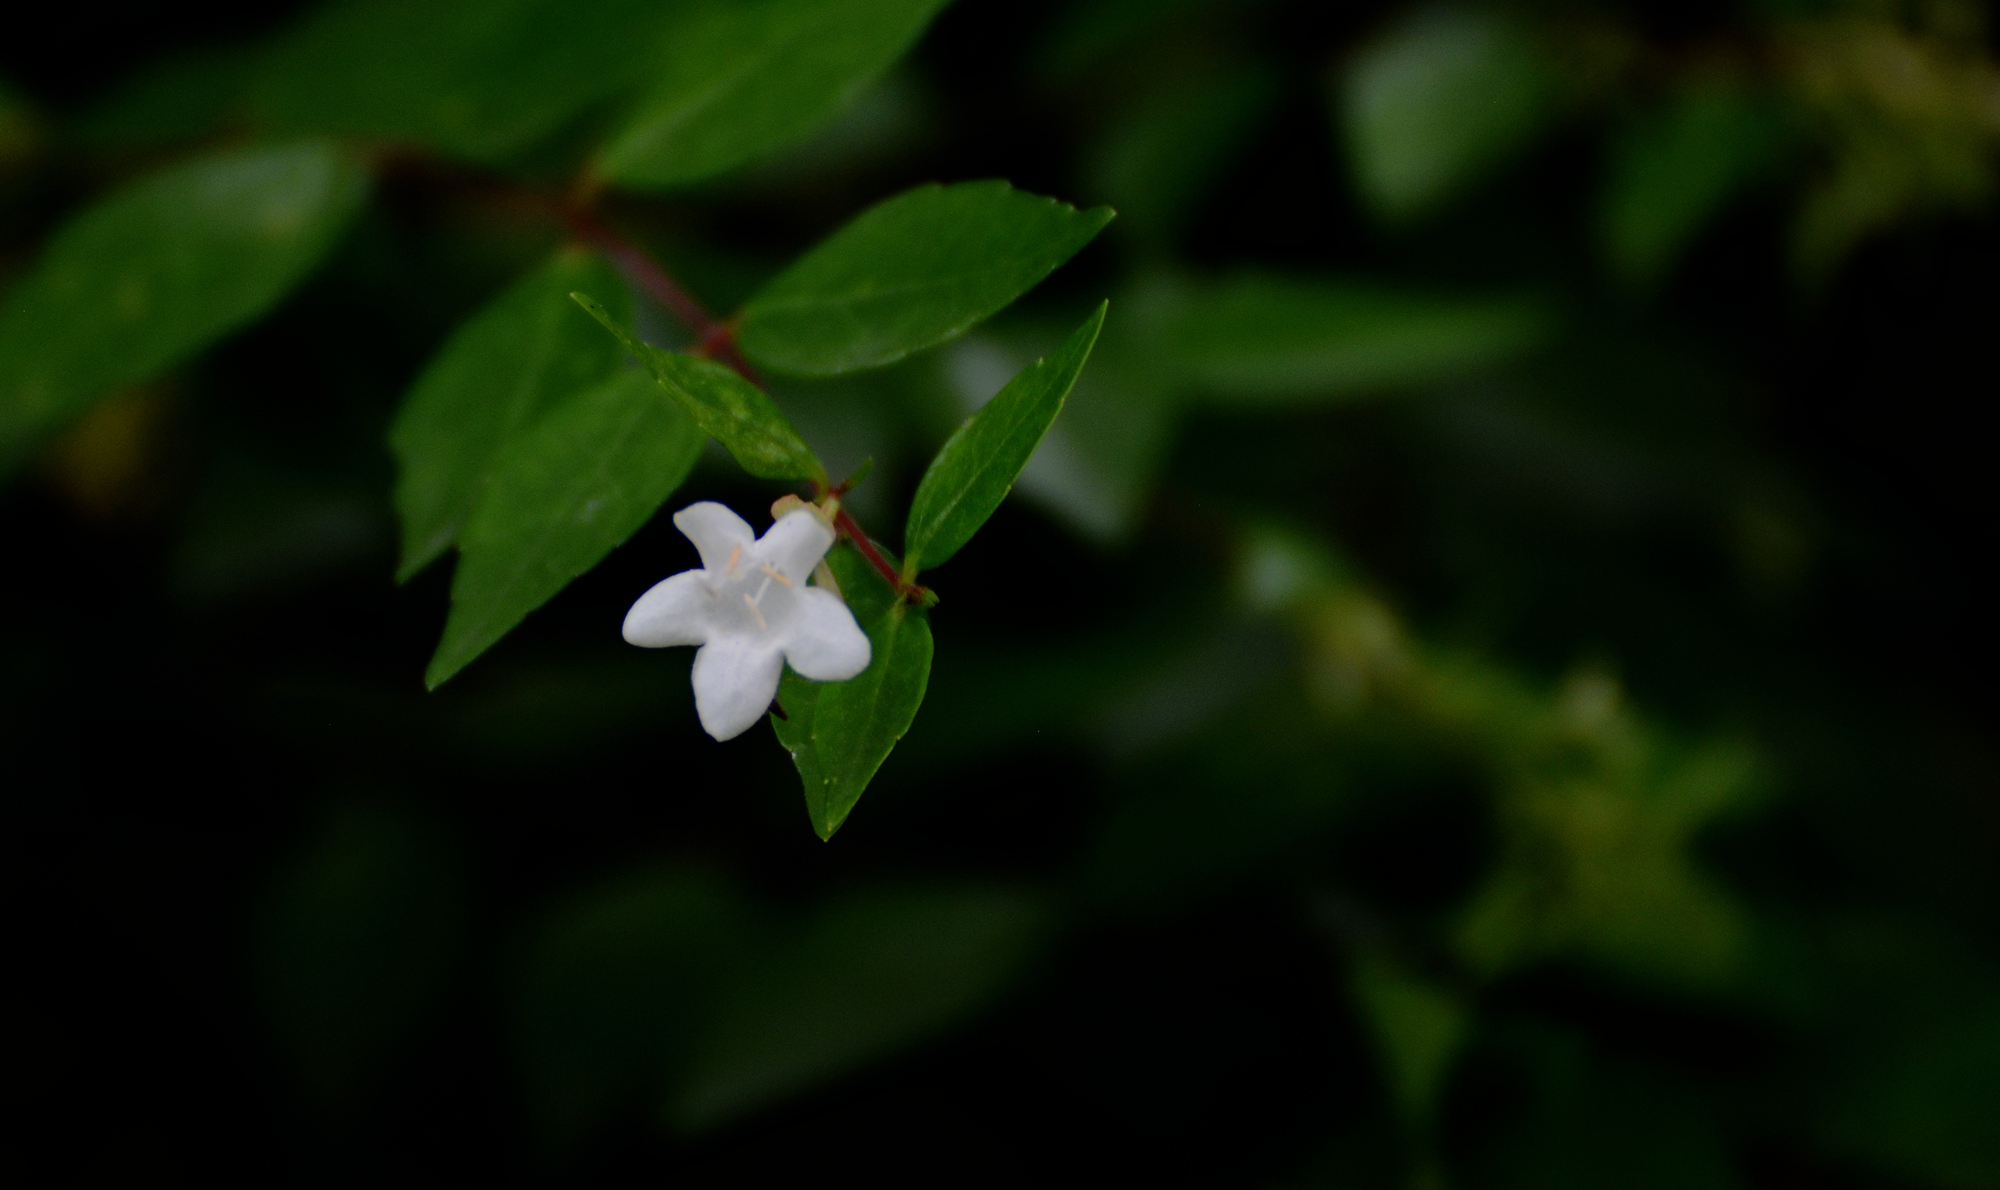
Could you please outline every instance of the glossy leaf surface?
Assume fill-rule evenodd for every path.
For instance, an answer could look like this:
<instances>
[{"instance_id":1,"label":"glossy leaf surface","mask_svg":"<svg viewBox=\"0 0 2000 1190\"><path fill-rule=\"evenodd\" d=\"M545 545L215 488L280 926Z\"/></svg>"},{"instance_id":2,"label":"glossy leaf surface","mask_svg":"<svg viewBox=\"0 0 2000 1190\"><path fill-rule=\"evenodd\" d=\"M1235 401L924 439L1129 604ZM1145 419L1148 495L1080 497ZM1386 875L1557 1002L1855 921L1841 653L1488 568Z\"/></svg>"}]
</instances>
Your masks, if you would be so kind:
<instances>
[{"instance_id":1,"label":"glossy leaf surface","mask_svg":"<svg viewBox=\"0 0 2000 1190\"><path fill-rule=\"evenodd\" d=\"M592 293L620 318L630 318L631 301L623 280L596 256L572 250L512 287L456 330L418 378L391 428L390 441L400 464L395 500L404 531L398 579L407 579L450 547L477 503L488 464L504 443L563 399L612 376L624 355L568 297L574 290Z\"/></svg>"},{"instance_id":2,"label":"glossy leaf surface","mask_svg":"<svg viewBox=\"0 0 2000 1190\"><path fill-rule=\"evenodd\" d=\"M1187 285L1164 276L1126 287L1112 301L1113 311L1058 419L1019 476L1014 489L1022 499L1033 501L1084 536L1114 545L1134 529L1172 439L1189 383L1189 369L1174 355ZM939 353L939 373L950 402L939 429L982 407L1021 368L1057 347L1072 329L1067 325L1015 316L1002 328L982 328Z\"/></svg>"},{"instance_id":3,"label":"glossy leaf surface","mask_svg":"<svg viewBox=\"0 0 2000 1190\"><path fill-rule=\"evenodd\" d=\"M799 771L811 820L820 837L827 840L842 825L877 771L914 720L928 682L934 647L925 610L897 600L886 583L851 546L843 544L827 555L848 605L870 637L872 657L868 670L844 683L814 683L789 675L780 687L779 701L786 718L772 717L773 726Z\"/></svg>"},{"instance_id":4,"label":"glossy leaf surface","mask_svg":"<svg viewBox=\"0 0 2000 1190\"><path fill-rule=\"evenodd\" d=\"M905 52L948 0L761 0L757 2L696 7L669 33L668 50L654 85L596 160L595 170L606 179L637 187L668 187L714 175L794 140L827 118Z\"/></svg>"},{"instance_id":5,"label":"glossy leaf surface","mask_svg":"<svg viewBox=\"0 0 2000 1190\"><path fill-rule=\"evenodd\" d=\"M571 399L509 443L492 463L485 493L460 539L461 556L452 587L452 609L442 640L426 674L427 684L436 688L645 524L691 469L704 441L694 422L647 374L622 374Z\"/></svg>"},{"instance_id":6,"label":"glossy leaf surface","mask_svg":"<svg viewBox=\"0 0 2000 1190\"><path fill-rule=\"evenodd\" d=\"M825 480L825 470L796 429L765 393L725 366L656 348L641 341L599 304L580 294L572 296L638 359L708 435L715 437L750 474L769 479Z\"/></svg>"},{"instance_id":7,"label":"glossy leaf surface","mask_svg":"<svg viewBox=\"0 0 2000 1190\"><path fill-rule=\"evenodd\" d=\"M354 162L329 144L303 143L206 155L143 179L90 208L59 230L33 270L10 290L0 308L0 470L9 469L34 445L112 388L151 378L269 309L317 266L357 213L367 190L366 176Z\"/></svg>"},{"instance_id":8,"label":"glossy leaf surface","mask_svg":"<svg viewBox=\"0 0 2000 1190\"><path fill-rule=\"evenodd\" d=\"M1015 190L1003 181L981 181L948 186L924 185L874 206L811 251L753 297L743 310L740 343L754 360L777 371L805 375L829 375L889 364L911 353L950 340L1012 302L1087 244L1113 217L1108 207L1081 211L1058 201Z\"/></svg>"},{"instance_id":9,"label":"glossy leaf surface","mask_svg":"<svg viewBox=\"0 0 2000 1190\"><path fill-rule=\"evenodd\" d=\"M898 603L868 628L868 644L874 648L874 658L858 678L824 686L810 709L810 743L813 761L797 767L803 781L818 775L818 787L806 785L806 809L820 838L833 838L880 767L916 718L916 710L924 701L924 686L930 682L930 621L923 611Z\"/></svg>"},{"instance_id":10,"label":"glossy leaf surface","mask_svg":"<svg viewBox=\"0 0 2000 1190\"><path fill-rule=\"evenodd\" d=\"M905 535L906 564L910 573L945 562L963 546L1000 505L1059 414L1102 329L1108 303L1102 305L1056 352L1023 370L969 420L941 448L914 494Z\"/></svg>"}]
</instances>

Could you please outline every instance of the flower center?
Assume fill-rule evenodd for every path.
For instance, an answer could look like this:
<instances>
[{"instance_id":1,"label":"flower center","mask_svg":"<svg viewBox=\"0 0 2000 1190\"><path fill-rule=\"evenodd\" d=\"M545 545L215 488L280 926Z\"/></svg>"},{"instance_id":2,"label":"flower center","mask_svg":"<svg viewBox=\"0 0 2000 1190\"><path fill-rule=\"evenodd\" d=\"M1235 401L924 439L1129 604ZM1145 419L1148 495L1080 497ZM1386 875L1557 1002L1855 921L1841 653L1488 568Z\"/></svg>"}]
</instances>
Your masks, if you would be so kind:
<instances>
[{"instance_id":1,"label":"flower center","mask_svg":"<svg viewBox=\"0 0 2000 1190\"><path fill-rule=\"evenodd\" d=\"M740 549L734 552L716 584L718 627L727 632L746 635L767 636L784 626L795 604L794 583L769 565L743 566Z\"/></svg>"}]
</instances>

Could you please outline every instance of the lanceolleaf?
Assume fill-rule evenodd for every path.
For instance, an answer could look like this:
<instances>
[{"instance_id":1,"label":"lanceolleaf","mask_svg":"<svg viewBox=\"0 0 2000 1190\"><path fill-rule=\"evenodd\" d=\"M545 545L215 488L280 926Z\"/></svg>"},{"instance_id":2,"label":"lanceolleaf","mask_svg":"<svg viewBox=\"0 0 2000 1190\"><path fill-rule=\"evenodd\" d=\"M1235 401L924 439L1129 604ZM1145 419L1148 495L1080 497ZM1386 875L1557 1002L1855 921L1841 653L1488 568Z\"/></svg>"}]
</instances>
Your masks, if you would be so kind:
<instances>
[{"instance_id":1,"label":"lanceolleaf","mask_svg":"<svg viewBox=\"0 0 2000 1190\"><path fill-rule=\"evenodd\" d=\"M802 779L808 810L816 832L826 840L843 824L876 772L913 722L927 685L934 650L926 611L900 601L867 627L873 658L869 669L850 681L814 687L795 679L781 687L780 702L791 720L777 720L780 741L791 752Z\"/></svg>"},{"instance_id":2,"label":"lanceolleaf","mask_svg":"<svg viewBox=\"0 0 2000 1190\"><path fill-rule=\"evenodd\" d=\"M948 186L924 185L874 206L808 253L752 298L742 311L739 344L755 361L777 371L803 375L829 375L882 366L955 337L1005 307L1085 246L1114 216L1108 207L1082 211L1058 201L1015 190L1003 181L981 181Z\"/></svg>"},{"instance_id":3,"label":"lanceolleaf","mask_svg":"<svg viewBox=\"0 0 2000 1190\"><path fill-rule=\"evenodd\" d=\"M704 440L690 417L647 375L628 372L572 398L510 442L491 463L486 491L460 539L461 557L453 577L451 614L425 680L433 689L454 674L646 523L691 469Z\"/></svg>"},{"instance_id":4,"label":"lanceolleaf","mask_svg":"<svg viewBox=\"0 0 2000 1190\"><path fill-rule=\"evenodd\" d=\"M809 814L816 832L825 840L840 828L887 757L911 725L926 691L934 647L925 610L897 599L884 580L850 546L841 545L826 558L852 610L870 638L872 660L866 671L844 683L815 683L788 676L780 687L779 702L785 717L772 716L773 727L800 772Z\"/></svg>"},{"instance_id":5,"label":"lanceolleaf","mask_svg":"<svg viewBox=\"0 0 2000 1190\"><path fill-rule=\"evenodd\" d=\"M919 485L911 505L905 536L905 570L912 576L924 567L941 564L958 551L999 507L1062 408L1100 333L1108 304L1104 302L1054 354L1025 368L956 432L940 450Z\"/></svg>"},{"instance_id":6,"label":"lanceolleaf","mask_svg":"<svg viewBox=\"0 0 2000 1190\"><path fill-rule=\"evenodd\" d=\"M399 579L407 579L449 548L476 506L491 457L516 434L564 398L609 378L619 367L623 354L567 296L578 289L594 293L628 318L630 302L624 282L596 256L572 249L515 285L460 327L419 376L390 430L390 441L400 464L395 500L404 530Z\"/></svg>"}]
</instances>

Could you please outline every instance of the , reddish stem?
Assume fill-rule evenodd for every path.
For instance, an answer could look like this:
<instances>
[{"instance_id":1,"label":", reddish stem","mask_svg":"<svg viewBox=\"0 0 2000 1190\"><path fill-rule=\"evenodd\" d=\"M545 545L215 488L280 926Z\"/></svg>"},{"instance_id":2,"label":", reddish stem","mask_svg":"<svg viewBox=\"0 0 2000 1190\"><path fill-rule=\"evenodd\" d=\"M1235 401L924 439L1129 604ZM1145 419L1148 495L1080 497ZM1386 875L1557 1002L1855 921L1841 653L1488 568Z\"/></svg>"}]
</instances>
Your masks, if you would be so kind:
<instances>
[{"instance_id":1,"label":", reddish stem","mask_svg":"<svg viewBox=\"0 0 2000 1190\"><path fill-rule=\"evenodd\" d=\"M568 205L562 213L573 231L606 255L621 272L697 335L698 351L727 365L761 389L764 385L735 344L735 327L730 323L717 320L655 260L641 247L614 232L588 210ZM880 573L899 597L928 605L936 600L928 589L905 580L875 546L861 526L842 508L834 514L835 529L852 541L864 558ZM840 493L821 484L821 496Z\"/></svg>"},{"instance_id":2,"label":", reddish stem","mask_svg":"<svg viewBox=\"0 0 2000 1190\"><path fill-rule=\"evenodd\" d=\"M382 169L420 175L432 181L471 190L562 219L574 235L595 247L627 278L697 336L696 352L724 363L761 390L765 386L735 343L736 326L716 318L641 246L612 230L591 209L601 189L596 179L586 178L564 199L483 172L456 167L421 154L393 148L380 153L378 163ZM835 528L847 537L900 597L929 606L937 601L931 590L905 580L885 559L853 517L844 510L835 511ZM817 485L820 498L845 494L846 484L834 489L822 482Z\"/></svg>"},{"instance_id":3,"label":", reddish stem","mask_svg":"<svg viewBox=\"0 0 2000 1190\"><path fill-rule=\"evenodd\" d=\"M885 579L899 596L918 602L929 602L929 589L906 581L878 550L861 527L845 509L839 509L834 516L835 528L850 539L862 555Z\"/></svg>"},{"instance_id":4,"label":", reddish stem","mask_svg":"<svg viewBox=\"0 0 2000 1190\"><path fill-rule=\"evenodd\" d=\"M735 328L729 323L714 318L704 306L638 245L616 233L589 211L575 206L566 206L562 214L573 232L596 247L625 275L697 336L699 351L728 365L748 380L762 388L762 382L735 345Z\"/></svg>"}]
</instances>

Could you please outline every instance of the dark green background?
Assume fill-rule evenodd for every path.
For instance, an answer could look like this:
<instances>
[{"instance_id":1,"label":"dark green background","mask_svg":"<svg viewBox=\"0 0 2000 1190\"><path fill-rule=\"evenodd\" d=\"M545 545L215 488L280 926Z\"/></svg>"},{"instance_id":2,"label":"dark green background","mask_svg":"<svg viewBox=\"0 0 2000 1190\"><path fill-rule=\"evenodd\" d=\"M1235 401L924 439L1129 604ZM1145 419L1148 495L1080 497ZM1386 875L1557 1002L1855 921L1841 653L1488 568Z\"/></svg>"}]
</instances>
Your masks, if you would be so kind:
<instances>
[{"instance_id":1,"label":"dark green background","mask_svg":"<svg viewBox=\"0 0 2000 1190\"><path fill-rule=\"evenodd\" d=\"M609 209L721 310L867 204L916 183L993 177L1074 202L1122 204L1122 220L1000 325L1044 347L1108 294L1114 332L1136 276L1263 270L1384 280L1422 292L1536 294L1558 328L1542 350L1486 374L1352 400L1189 412L1125 541L1096 544L1019 496L937 574L933 690L910 735L831 844L809 830L792 767L762 728L718 747L696 727L682 653L639 653L617 639L624 608L695 555L662 516L438 694L420 681L445 613L448 563L398 589L385 426L413 377L451 329L557 242L555 229L498 215L423 168L392 170L331 264L276 312L165 381L140 420L138 462L96 487L57 448L0 495L0 785L7 793L15 1128L25 1160L78 1180L171 1174L256 1183L434 1180L740 1185L778 1178L948 1185L1069 1179L1183 1185L1404 1185L1503 1186L1970 1188L2000 1184L2000 756L1995 743L1991 406L2000 231L1991 204L1900 217L1815 283L1787 266L1786 237L1815 140L1725 208L1653 292L1615 282L1596 251L1594 199L1616 134L1680 67L1824 4L1517 5L1552 28L1611 28L1642 49L1634 83L1563 118L1421 224L1386 228L1358 204L1328 111L1328 81L1403 5L1162 4L1065 67L1066 5L960 0L894 76L908 121L873 147ZM1453 956L1451 924L1504 852L1501 800L1480 761L1393 717L1331 724L1314 711L1282 629L1236 609L1228 594L1234 534L1273 518L1328 546L1423 639L1548 693L1579 669L1614 676L1644 721L1676 740L1748 740L1763 773L1756 798L1695 834L1694 857L1755 926L1754 972L1718 992L1555 952L1484 979ZM942 1021L907 1044L861 1042L840 1075L709 1129L661 1122L689 1054L676 998L759 930L889 890L915 908L992 888L1001 977L962 1004L916 983L897 1019ZM36 112L36 146L0 166L0 276L10 283L65 212L213 131L121 139L90 121L107 93L162 55L266 37L293 6L47 6L6 36L0 73ZM1385 953L1476 1007L1433 1130L1398 1127L1352 972ZM1106 148L1131 112L1206 72L1244 69L1250 110L1199 185L1120 191ZM903 398L900 372L858 398L884 430L870 528L890 530L943 432ZM720 498L754 520L777 493L711 453L668 507ZM554 921L615 901L600 951L537 950ZM536 1057L567 1036L582 1075ZM1957 45L1991 66L1990 30Z\"/></svg>"}]
</instances>

